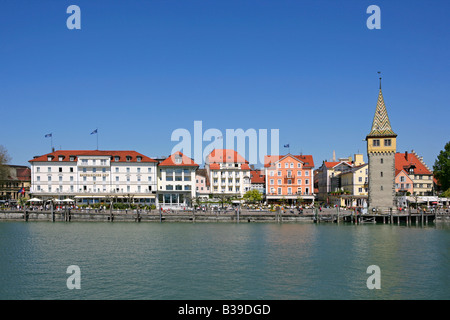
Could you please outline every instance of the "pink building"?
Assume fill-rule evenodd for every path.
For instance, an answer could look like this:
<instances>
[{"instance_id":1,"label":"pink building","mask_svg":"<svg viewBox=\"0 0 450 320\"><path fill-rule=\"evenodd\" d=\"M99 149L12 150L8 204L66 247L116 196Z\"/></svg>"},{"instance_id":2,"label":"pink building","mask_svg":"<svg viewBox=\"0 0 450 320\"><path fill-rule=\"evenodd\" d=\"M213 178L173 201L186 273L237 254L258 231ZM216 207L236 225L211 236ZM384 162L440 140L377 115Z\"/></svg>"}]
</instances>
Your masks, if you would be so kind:
<instances>
[{"instance_id":1,"label":"pink building","mask_svg":"<svg viewBox=\"0 0 450 320\"><path fill-rule=\"evenodd\" d=\"M395 189L396 193L405 193L410 192L410 194L413 194L413 180L412 180L404 169L400 169L402 170L396 170L395 177Z\"/></svg>"},{"instance_id":2,"label":"pink building","mask_svg":"<svg viewBox=\"0 0 450 320\"><path fill-rule=\"evenodd\" d=\"M294 155L289 154L285 155L265 156L264 166L265 168L266 196L267 202L276 202L285 201L288 203L293 204L299 201L306 202L314 202L314 163L312 155Z\"/></svg>"},{"instance_id":3,"label":"pink building","mask_svg":"<svg viewBox=\"0 0 450 320\"><path fill-rule=\"evenodd\" d=\"M196 174L196 196L199 197L203 197L207 196L211 193L210 189L210 185L207 172L206 173L206 169L197 169Z\"/></svg>"}]
</instances>

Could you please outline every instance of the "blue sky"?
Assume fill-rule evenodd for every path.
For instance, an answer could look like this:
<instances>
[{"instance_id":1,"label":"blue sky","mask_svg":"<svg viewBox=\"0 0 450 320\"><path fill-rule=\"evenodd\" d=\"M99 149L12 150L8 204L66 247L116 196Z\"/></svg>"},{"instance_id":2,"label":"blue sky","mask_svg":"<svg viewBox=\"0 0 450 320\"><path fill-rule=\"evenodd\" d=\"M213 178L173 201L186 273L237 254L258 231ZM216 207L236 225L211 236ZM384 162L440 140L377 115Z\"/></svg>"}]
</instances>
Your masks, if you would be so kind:
<instances>
[{"instance_id":1,"label":"blue sky","mask_svg":"<svg viewBox=\"0 0 450 320\"><path fill-rule=\"evenodd\" d=\"M98 127L99 150L135 150L149 156L169 155L176 142L171 141L171 134L177 127L193 131L194 121L201 120L204 129L280 129L281 154L287 151L282 145L289 143L291 153L313 154L316 166L331 157L334 149L338 158L366 152L365 137L370 130L378 94L378 71L382 71L384 97L393 129L398 134L397 151L415 150L431 166L449 138L450 64L450 29L448 25L450 2L438 0L404 1L326 0L142 0L120 1L45 0L41 1L5 0L0 2L0 100L1 118L0 142L8 151L14 164L28 165L28 159L50 152L50 139L43 137L52 132L55 149L96 149L96 136L89 134ZM81 8L81 30L68 30L66 8L73 3ZM368 5L377 4L381 10L381 30L369 30L366 25Z\"/></svg>"}]
</instances>

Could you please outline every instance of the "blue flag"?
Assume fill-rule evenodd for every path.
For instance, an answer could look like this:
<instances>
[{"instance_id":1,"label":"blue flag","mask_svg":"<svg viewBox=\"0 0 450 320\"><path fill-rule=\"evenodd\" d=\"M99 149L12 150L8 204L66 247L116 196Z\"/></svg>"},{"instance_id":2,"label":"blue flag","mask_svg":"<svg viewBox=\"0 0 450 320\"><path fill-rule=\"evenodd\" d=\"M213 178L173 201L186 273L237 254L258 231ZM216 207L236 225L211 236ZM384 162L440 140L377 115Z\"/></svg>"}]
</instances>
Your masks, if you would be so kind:
<instances>
[{"instance_id":1,"label":"blue flag","mask_svg":"<svg viewBox=\"0 0 450 320\"><path fill-rule=\"evenodd\" d=\"M289 148L289 144L285 144L287 145L284 145L285 148Z\"/></svg>"},{"instance_id":2,"label":"blue flag","mask_svg":"<svg viewBox=\"0 0 450 320\"><path fill-rule=\"evenodd\" d=\"M46 133L45 138L52 137L52 133L48 134L47 135Z\"/></svg>"},{"instance_id":3,"label":"blue flag","mask_svg":"<svg viewBox=\"0 0 450 320\"><path fill-rule=\"evenodd\" d=\"M91 135L94 134L96 134L98 129L95 129L92 133L91 131Z\"/></svg>"}]
</instances>

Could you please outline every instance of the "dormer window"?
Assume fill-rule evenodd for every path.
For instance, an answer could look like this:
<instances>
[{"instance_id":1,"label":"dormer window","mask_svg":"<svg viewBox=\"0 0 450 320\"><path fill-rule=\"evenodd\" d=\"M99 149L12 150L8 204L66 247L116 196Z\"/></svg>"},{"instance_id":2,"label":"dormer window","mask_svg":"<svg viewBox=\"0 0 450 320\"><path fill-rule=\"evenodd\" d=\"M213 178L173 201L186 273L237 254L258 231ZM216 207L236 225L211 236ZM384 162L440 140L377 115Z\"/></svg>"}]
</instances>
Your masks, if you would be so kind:
<instances>
[{"instance_id":1,"label":"dormer window","mask_svg":"<svg viewBox=\"0 0 450 320\"><path fill-rule=\"evenodd\" d=\"M181 156L177 154L176 156L175 154L175 164L181 164L182 162L182 158Z\"/></svg>"},{"instance_id":2,"label":"dormer window","mask_svg":"<svg viewBox=\"0 0 450 320\"><path fill-rule=\"evenodd\" d=\"M69 160L71 161L75 161L75 156L70 156Z\"/></svg>"},{"instance_id":3,"label":"dormer window","mask_svg":"<svg viewBox=\"0 0 450 320\"><path fill-rule=\"evenodd\" d=\"M60 155L58 158L59 161L63 161L64 157L65 156Z\"/></svg>"},{"instance_id":4,"label":"dormer window","mask_svg":"<svg viewBox=\"0 0 450 320\"><path fill-rule=\"evenodd\" d=\"M126 156L126 161L129 162L130 162L132 157L130 156Z\"/></svg>"},{"instance_id":5,"label":"dormer window","mask_svg":"<svg viewBox=\"0 0 450 320\"><path fill-rule=\"evenodd\" d=\"M137 158L137 162L141 162L142 158L143 157L138 156Z\"/></svg>"},{"instance_id":6,"label":"dormer window","mask_svg":"<svg viewBox=\"0 0 450 320\"><path fill-rule=\"evenodd\" d=\"M119 162L120 158L119 156L115 156L114 159L115 162Z\"/></svg>"},{"instance_id":7,"label":"dormer window","mask_svg":"<svg viewBox=\"0 0 450 320\"><path fill-rule=\"evenodd\" d=\"M52 157L51 155L47 157L48 162L49 161L52 161L53 159L53 155Z\"/></svg>"}]
</instances>

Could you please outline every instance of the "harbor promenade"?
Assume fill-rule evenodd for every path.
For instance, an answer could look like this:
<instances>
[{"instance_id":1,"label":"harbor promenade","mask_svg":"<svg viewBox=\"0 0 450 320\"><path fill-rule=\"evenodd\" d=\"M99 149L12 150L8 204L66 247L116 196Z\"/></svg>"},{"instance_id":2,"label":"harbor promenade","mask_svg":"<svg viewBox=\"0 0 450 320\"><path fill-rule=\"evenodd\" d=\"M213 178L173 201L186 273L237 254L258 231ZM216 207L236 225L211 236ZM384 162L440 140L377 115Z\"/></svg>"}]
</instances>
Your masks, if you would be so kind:
<instances>
[{"instance_id":1,"label":"harbor promenade","mask_svg":"<svg viewBox=\"0 0 450 320\"><path fill-rule=\"evenodd\" d=\"M0 221L48 221L79 222L86 221L97 222L191 222L226 222L239 223L262 222L280 222L344 223L364 224L371 223L414 225L431 223L437 221L450 221L450 216L448 212L429 212L417 211L388 214L360 214L351 210L324 209L320 211L315 208L302 210L292 209L272 211L258 210L210 210L206 211L186 210L97 210L93 209L44 211L38 210L6 210L0 211Z\"/></svg>"}]
</instances>

